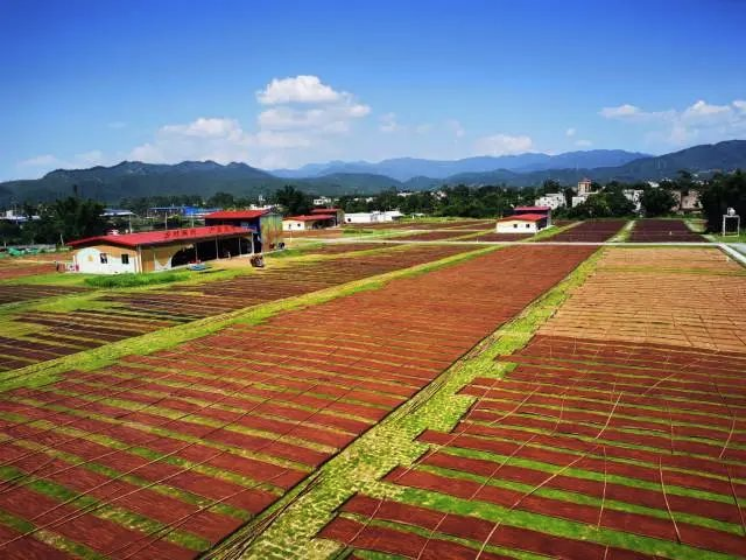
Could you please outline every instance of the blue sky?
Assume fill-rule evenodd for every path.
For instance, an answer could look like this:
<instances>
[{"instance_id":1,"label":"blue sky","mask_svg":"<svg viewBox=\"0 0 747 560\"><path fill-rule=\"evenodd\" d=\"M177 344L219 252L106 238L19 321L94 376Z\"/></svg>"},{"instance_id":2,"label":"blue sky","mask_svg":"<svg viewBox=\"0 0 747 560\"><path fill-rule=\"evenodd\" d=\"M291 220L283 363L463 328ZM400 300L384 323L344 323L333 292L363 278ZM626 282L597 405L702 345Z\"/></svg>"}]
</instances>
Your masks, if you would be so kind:
<instances>
[{"instance_id":1,"label":"blue sky","mask_svg":"<svg viewBox=\"0 0 747 560\"><path fill-rule=\"evenodd\" d=\"M737 0L685 1L476 1L228 1L0 0L0 74L0 179L34 178L54 168L112 164L127 158L159 163L195 159L234 160L265 168L294 167L310 162L413 156L445 159L537 151L552 153L581 149L617 148L660 154L700 143L745 137L745 3Z\"/></svg>"}]
</instances>

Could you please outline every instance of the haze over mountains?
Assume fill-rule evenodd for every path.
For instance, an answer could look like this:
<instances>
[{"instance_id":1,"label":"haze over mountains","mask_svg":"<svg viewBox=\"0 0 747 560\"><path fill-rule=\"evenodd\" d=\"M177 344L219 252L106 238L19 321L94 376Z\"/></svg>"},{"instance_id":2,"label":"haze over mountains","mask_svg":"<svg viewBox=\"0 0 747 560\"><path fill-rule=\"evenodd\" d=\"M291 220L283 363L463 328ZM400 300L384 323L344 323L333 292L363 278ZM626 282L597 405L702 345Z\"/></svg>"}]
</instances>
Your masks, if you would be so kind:
<instances>
[{"instance_id":1,"label":"haze over mountains","mask_svg":"<svg viewBox=\"0 0 747 560\"><path fill-rule=\"evenodd\" d=\"M436 179L442 179L462 173L480 173L502 169L518 172L530 172L551 169L611 167L622 165L636 159L650 157L646 154L621 150L592 150L570 152L554 155L539 153L529 153L496 157L490 156L481 156L451 161L410 158L387 159L377 163L371 163L363 161L353 162L334 161L326 164L310 164L294 170L284 169L269 171L278 177L291 178L302 178L344 173L362 173L389 176L403 183L415 177L428 177Z\"/></svg>"},{"instance_id":2,"label":"haze over mountains","mask_svg":"<svg viewBox=\"0 0 747 560\"><path fill-rule=\"evenodd\" d=\"M23 180L0 183L0 205L29 201L46 201L72 194L74 184L83 196L114 203L125 197L139 197L159 195L195 194L209 196L220 191L245 196L267 194L290 183L305 191L329 195L375 193L388 188L423 190L462 183L467 185L504 184L512 186L536 186L549 179L572 185L585 176L601 182L616 180L627 182L674 177L680 169L703 174L745 168L745 140L732 140L710 145L702 145L660 156L653 156L620 150L593 150L551 155L534 153L497 157L476 157L453 161L400 158L375 163L361 162L336 162L308 165L296 170L263 171L243 163L218 164L212 161L198 162L188 161L172 165L126 161L111 167L100 166L81 170L56 170L37 180Z\"/></svg>"}]
</instances>

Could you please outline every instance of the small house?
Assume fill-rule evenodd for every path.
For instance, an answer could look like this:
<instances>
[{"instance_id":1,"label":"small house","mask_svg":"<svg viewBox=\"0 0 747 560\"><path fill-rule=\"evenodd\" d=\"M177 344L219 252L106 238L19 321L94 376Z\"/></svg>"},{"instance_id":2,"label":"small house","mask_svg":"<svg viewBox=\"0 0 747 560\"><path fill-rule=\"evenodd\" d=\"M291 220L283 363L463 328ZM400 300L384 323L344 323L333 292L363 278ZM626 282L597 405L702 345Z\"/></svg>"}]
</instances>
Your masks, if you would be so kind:
<instances>
[{"instance_id":1,"label":"small house","mask_svg":"<svg viewBox=\"0 0 747 560\"><path fill-rule=\"evenodd\" d=\"M306 215L292 216L284 218L282 222L283 231L303 231L319 229L323 229L337 225L337 214L313 214L311 215Z\"/></svg>"},{"instance_id":2,"label":"small house","mask_svg":"<svg viewBox=\"0 0 747 560\"><path fill-rule=\"evenodd\" d=\"M496 225L496 233L502 234L513 233L529 233L534 234L549 226L548 225L549 216L542 214L533 214L527 213L525 214L515 215L499 219Z\"/></svg>"}]
</instances>

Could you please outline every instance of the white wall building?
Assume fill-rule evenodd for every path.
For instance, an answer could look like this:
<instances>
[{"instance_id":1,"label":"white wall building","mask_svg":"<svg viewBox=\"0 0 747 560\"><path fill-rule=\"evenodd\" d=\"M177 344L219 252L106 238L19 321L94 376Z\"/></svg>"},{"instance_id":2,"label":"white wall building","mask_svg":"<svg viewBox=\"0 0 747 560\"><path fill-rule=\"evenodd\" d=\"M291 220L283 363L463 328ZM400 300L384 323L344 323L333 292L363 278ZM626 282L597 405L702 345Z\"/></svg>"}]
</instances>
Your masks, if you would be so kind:
<instances>
[{"instance_id":1,"label":"white wall building","mask_svg":"<svg viewBox=\"0 0 747 560\"><path fill-rule=\"evenodd\" d=\"M403 217L403 215L398 209L393 211L375 211L371 212L349 213L345 213L345 223L352 224L368 224L390 222L395 221Z\"/></svg>"},{"instance_id":2,"label":"white wall building","mask_svg":"<svg viewBox=\"0 0 747 560\"><path fill-rule=\"evenodd\" d=\"M325 196L321 196L319 197L314 199L313 201L313 205L316 206L325 206L331 204L333 201L333 199Z\"/></svg>"},{"instance_id":3,"label":"white wall building","mask_svg":"<svg viewBox=\"0 0 747 560\"><path fill-rule=\"evenodd\" d=\"M522 214L499 219L496 224L496 233L503 234L520 234L529 233L534 234L548 226L548 216L539 214Z\"/></svg>"},{"instance_id":4,"label":"white wall building","mask_svg":"<svg viewBox=\"0 0 747 560\"><path fill-rule=\"evenodd\" d=\"M549 193L540 197L535 200L535 206L542 207L550 207L553 211L566 206L566 202L564 193Z\"/></svg>"}]
</instances>

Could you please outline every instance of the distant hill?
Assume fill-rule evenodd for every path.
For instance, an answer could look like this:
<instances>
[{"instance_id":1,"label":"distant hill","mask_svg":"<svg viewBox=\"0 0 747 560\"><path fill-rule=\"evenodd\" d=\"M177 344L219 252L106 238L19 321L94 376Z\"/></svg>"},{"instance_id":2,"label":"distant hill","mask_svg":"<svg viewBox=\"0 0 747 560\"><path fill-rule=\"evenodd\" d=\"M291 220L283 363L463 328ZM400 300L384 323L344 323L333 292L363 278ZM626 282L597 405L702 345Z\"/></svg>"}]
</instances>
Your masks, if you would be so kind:
<instances>
[{"instance_id":1,"label":"distant hill","mask_svg":"<svg viewBox=\"0 0 747 560\"><path fill-rule=\"evenodd\" d=\"M533 153L497 157L481 156L452 161L405 158L388 159L377 163L371 163L363 161L353 162L334 161L326 164L310 164L295 170L285 169L270 171L276 176L286 178L307 178L341 174L370 174L387 176L404 182L417 177L427 177L435 179L444 179L457 174L488 172L500 169L523 172L574 167L587 168L618 166L634 160L651 156L641 153L618 150L591 150L564 153L556 155Z\"/></svg>"},{"instance_id":2,"label":"distant hill","mask_svg":"<svg viewBox=\"0 0 747 560\"><path fill-rule=\"evenodd\" d=\"M283 178L242 163L219 164L212 161L199 162L188 161L173 165L132 162L126 161L111 167L97 167L79 170L56 170L37 180L25 180L0 183L0 205L7 206L11 203L47 201L72 194L76 184L81 195L113 204L123 198L159 195L198 194L206 197L220 191L245 196L267 195L286 184L292 184L304 191L323 195L336 196L343 194L373 194L389 188L424 190L461 183L471 185L504 184L521 187L538 185L549 178L565 184L574 184L584 176L602 182L613 180L627 181L656 180L675 176L680 169L702 174L745 168L745 140L733 140L710 145L701 145L657 157L645 156L617 165L586 167L569 164L582 160L601 161L591 154L602 152L601 159L617 161L627 159L632 153L614 150L578 152L549 156L542 154L526 154L504 158L472 158L455 162L437 162L445 167L457 165L484 166L497 159L514 167L454 173L443 177L416 175L404 181L386 174L366 172L346 172L322 173L322 168L315 168L319 174L303 178ZM426 162L431 161L402 158L393 162ZM544 168L550 161L567 167Z\"/></svg>"}]
</instances>

